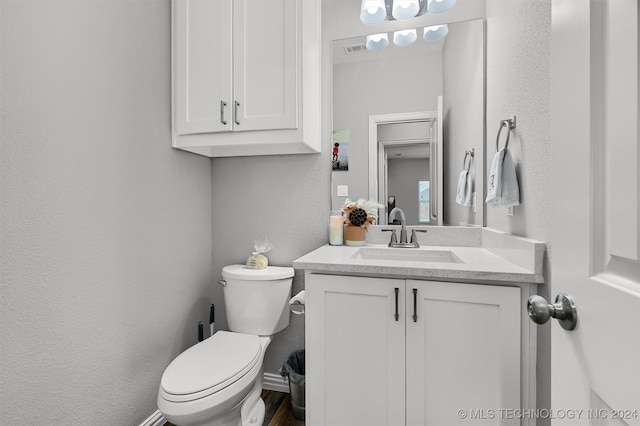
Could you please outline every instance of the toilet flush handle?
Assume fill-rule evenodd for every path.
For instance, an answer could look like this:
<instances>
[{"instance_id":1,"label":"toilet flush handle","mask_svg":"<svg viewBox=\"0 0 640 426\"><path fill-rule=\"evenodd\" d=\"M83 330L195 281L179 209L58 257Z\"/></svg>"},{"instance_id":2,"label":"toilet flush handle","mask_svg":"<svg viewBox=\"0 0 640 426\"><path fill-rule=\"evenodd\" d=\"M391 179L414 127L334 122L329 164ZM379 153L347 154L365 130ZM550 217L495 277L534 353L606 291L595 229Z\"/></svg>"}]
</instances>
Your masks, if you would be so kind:
<instances>
[{"instance_id":1,"label":"toilet flush handle","mask_svg":"<svg viewBox=\"0 0 640 426\"><path fill-rule=\"evenodd\" d=\"M221 280L217 282L219 283L217 284L219 284L224 287L228 286L227 285L227 282L225 280Z\"/></svg>"}]
</instances>

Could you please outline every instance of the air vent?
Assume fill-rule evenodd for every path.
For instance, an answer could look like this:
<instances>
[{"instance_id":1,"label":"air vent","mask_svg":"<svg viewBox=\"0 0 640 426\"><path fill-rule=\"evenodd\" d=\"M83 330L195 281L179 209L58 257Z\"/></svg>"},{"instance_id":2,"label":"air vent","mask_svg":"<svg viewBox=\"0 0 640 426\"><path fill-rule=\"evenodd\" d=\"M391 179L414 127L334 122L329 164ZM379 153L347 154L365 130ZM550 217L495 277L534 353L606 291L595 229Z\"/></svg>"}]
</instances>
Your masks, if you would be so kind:
<instances>
[{"instance_id":1,"label":"air vent","mask_svg":"<svg viewBox=\"0 0 640 426\"><path fill-rule=\"evenodd\" d=\"M366 45L362 44L356 44L354 45L347 45L343 46L346 55L350 54L367 51Z\"/></svg>"}]
</instances>

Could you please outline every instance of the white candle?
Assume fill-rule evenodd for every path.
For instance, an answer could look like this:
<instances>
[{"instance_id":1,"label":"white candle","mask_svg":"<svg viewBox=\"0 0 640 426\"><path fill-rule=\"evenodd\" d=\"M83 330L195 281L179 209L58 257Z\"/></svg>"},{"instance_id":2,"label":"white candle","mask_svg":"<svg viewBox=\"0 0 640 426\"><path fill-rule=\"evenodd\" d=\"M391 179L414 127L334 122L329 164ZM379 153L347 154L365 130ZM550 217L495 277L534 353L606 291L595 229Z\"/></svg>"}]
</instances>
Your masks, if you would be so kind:
<instances>
[{"instance_id":1,"label":"white candle","mask_svg":"<svg viewBox=\"0 0 640 426\"><path fill-rule=\"evenodd\" d=\"M343 245L343 225L344 221L341 214L333 214L330 216L329 227L329 243L332 245Z\"/></svg>"}]
</instances>

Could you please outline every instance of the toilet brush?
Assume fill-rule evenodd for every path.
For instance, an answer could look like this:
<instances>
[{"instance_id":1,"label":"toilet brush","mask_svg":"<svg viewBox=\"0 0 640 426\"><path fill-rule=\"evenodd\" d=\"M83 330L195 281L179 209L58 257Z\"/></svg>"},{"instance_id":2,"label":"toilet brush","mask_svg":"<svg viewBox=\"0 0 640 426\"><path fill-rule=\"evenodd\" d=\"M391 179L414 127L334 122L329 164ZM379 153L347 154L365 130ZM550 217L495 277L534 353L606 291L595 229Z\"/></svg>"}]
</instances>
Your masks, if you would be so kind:
<instances>
[{"instance_id":1,"label":"toilet brush","mask_svg":"<svg viewBox=\"0 0 640 426\"><path fill-rule=\"evenodd\" d=\"M215 309L214 304L211 304L210 311L209 327L210 329L210 336L213 336L214 332L214 327L215 315L214 311Z\"/></svg>"},{"instance_id":2,"label":"toilet brush","mask_svg":"<svg viewBox=\"0 0 640 426\"><path fill-rule=\"evenodd\" d=\"M203 323L204 322L200 321L198 323L198 342L202 342L204 339L204 334Z\"/></svg>"}]
</instances>

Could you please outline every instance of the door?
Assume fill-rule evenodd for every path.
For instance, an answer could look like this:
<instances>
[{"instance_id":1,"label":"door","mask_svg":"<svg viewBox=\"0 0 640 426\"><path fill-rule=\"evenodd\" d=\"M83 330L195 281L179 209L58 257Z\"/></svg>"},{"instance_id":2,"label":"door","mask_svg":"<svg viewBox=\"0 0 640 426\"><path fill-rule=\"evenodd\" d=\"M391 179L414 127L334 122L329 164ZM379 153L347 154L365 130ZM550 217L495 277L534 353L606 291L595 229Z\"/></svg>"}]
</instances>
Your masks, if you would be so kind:
<instances>
[{"instance_id":1,"label":"door","mask_svg":"<svg viewBox=\"0 0 640 426\"><path fill-rule=\"evenodd\" d=\"M552 12L552 130L553 192L551 277L553 294L566 293L573 296L577 309L577 324L574 330L564 330L557 322L552 323L551 392L552 410L579 410L572 419L556 418L554 424L640 425L640 280L638 100L638 5L636 0L554 0Z\"/></svg>"},{"instance_id":2,"label":"door","mask_svg":"<svg viewBox=\"0 0 640 426\"><path fill-rule=\"evenodd\" d=\"M404 280L339 276L335 275L307 274L306 299L306 313L306 399L307 403L306 420L308 424L320 426L389 425L405 425L405 370L404 355L405 349Z\"/></svg>"},{"instance_id":3,"label":"door","mask_svg":"<svg viewBox=\"0 0 640 426\"><path fill-rule=\"evenodd\" d=\"M516 287L407 280L406 302L407 340L406 364L407 374L407 426L494 425L520 425L519 419L499 419L499 408L521 406L520 379L521 348L520 329L521 319L520 288ZM460 415L462 408L468 417Z\"/></svg>"}]
</instances>

